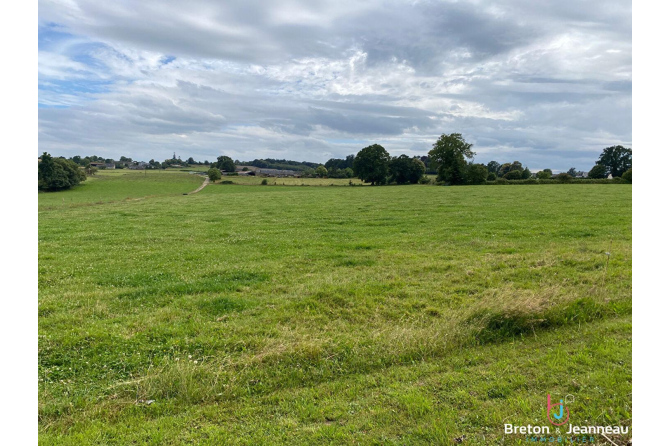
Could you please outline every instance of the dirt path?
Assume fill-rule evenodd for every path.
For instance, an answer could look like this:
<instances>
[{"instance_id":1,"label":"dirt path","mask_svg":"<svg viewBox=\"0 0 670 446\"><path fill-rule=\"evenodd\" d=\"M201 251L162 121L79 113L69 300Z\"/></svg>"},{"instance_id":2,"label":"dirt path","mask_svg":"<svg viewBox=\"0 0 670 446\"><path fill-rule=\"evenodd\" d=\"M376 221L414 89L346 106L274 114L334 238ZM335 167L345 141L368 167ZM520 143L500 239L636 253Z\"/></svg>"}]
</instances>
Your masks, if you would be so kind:
<instances>
[{"instance_id":1,"label":"dirt path","mask_svg":"<svg viewBox=\"0 0 670 446\"><path fill-rule=\"evenodd\" d=\"M203 183L195 190L187 194L194 194L200 191L210 183L210 180L208 176Z\"/></svg>"}]
</instances>

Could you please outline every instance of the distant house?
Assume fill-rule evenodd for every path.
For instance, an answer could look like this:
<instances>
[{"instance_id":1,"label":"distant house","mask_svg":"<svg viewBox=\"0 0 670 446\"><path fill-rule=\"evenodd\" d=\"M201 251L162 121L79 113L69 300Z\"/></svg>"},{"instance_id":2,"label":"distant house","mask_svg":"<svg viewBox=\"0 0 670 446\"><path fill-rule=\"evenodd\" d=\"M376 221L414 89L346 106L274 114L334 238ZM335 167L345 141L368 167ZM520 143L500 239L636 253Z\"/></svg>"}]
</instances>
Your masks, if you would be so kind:
<instances>
[{"instance_id":1,"label":"distant house","mask_svg":"<svg viewBox=\"0 0 670 446\"><path fill-rule=\"evenodd\" d=\"M240 175L258 175L272 177L291 177L300 176L301 172L300 171L288 170L261 168L254 166L236 166L236 172Z\"/></svg>"},{"instance_id":2,"label":"distant house","mask_svg":"<svg viewBox=\"0 0 670 446\"><path fill-rule=\"evenodd\" d=\"M243 175L243 172L257 172L261 169L255 166L236 166L235 171Z\"/></svg>"},{"instance_id":3,"label":"distant house","mask_svg":"<svg viewBox=\"0 0 670 446\"><path fill-rule=\"evenodd\" d=\"M90 162L91 167L95 167L99 169L103 169L114 170L116 167L114 163L94 162Z\"/></svg>"},{"instance_id":4,"label":"distant house","mask_svg":"<svg viewBox=\"0 0 670 446\"><path fill-rule=\"evenodd\" d=\"M272 177L292 177L299 176L301 172L292 170L269 169L259 169L260 175Z\"/></svg>"},{"instance_id":5,"label":"distant house","mask_svg":"<svg viewBox=\"0 0 670 446\"><path fill-rule=\"evenodd\" d=\"M129 165L128 166L129 169L134 170L142 170L152 167L148 164L150 163L142 162L134 162Z\"/></svg>"}]
</instances>

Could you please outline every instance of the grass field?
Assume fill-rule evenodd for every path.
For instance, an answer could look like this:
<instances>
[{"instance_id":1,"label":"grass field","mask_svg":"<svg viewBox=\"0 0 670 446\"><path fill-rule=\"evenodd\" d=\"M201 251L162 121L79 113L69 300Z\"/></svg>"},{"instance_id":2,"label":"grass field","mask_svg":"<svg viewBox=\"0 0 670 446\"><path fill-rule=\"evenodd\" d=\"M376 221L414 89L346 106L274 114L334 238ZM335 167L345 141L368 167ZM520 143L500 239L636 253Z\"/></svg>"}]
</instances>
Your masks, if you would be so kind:
<instances>
[{"instance_id":1,"label":"grass field","mask_svg":"<svg viewBox=\"0 0 670 446\"><path fill-rule=\"evenodd\" d=\"M503 436L503 423L546 425L546 397L573 394L570 423L582 425L631 425L631 185L549 185L522 187L439 187L435 186L333 187L210 185L196 195L181 195L198 187L203 177L179 172L125 172L103 173L72 191L39 195L39 420L41 444L307 444L453 444L464 435L463 444L526 444L524 435ZM620 444L629 436L609 436ZM593 444L608 444L601 436Z\"/></svg>"}]
</instances>

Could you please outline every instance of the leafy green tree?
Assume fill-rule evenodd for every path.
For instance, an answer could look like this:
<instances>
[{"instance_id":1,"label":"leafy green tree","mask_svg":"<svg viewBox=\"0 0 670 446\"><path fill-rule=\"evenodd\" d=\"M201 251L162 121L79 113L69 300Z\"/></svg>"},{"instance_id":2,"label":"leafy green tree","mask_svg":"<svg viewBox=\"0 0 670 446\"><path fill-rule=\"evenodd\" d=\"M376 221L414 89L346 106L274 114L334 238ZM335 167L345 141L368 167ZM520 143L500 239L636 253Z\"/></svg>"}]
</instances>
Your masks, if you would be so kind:
<instances>
[{"instance_id":1,"label":"leafy green tree","mask_svg":"<svg viewBox=\"0 0 670 446\"><path fill-rule=\"evenodd\" d=\"M575 177L577 176L577 171L575 167L571 167L567 172L567 174L574 178Z\"/></svg>"},{"instance_id":2,"label":"leafy green tree","mask_svg":"<svg viewBox=\"0 0 670 446\"><path fill-rule=\"evenodd\" d=\"M520 180L524 177L522 177L522 172L524 171L518 170L510 170L502 177L508 180Z\"/></svg>"},{"instance_id":3,"label":"leafy green tree","mask_svg":"<svg viewBox=\"0 0 670 446\"><path fill-rule=\"evenodd\" d=\"M464 140L461 134L457 133L453 133L449 135L442 134L438 140L433 144L433 148L428 154L432 164L437 170L438 174L437 180L442 181L452 185L463 184L466 182L467 170L467 163L466 159L472 159L476 153L471 150L472 145Z\"/></svg>"},{"instance_id":4,"label":"leafy green tree","mask_svg":"<svg viewBox=\"0 0 670 446\"><path fill-rule=\"evenodd\" d=\"M622 179L627 182L630 183L632 183L632 169L633 168L629 169L625 172L622 175Z\"/></svg>"},{"instance_id":5,"label":"leafy green tree","mask_svg":"<svg viewBox=\"0 0 670 446\"><path fill-rule=\"evenodd\" d=\"M539 179L549 179L552 177L553 173L551 170L552 169L545 169L541 171L539 171L536 175L536 177Z\"/></svg>"},{"instance_id":6,"label":"leafy green tree","mask_svg":"<svg viewBox=\"0 0 670 446\"><path fill-rule=\"evenodd\" d=\"M221 173L221 171L217 168L210 168L207 172L207 174L209 178L212 182L216 182L216 180L220 180L222 178Z\"/></svg>"},{"instance_id":7,"label":"leafy green tree","mask_svg":"<svg viewBox=\"0 0 670 446\"><path fill-rule=\"evenodd\" d=\"M522 172L522 179L529 179L532 175L531 171L526 167Z\"/></svg>"},{"instance_id":8,"label":"leafy green tree","mask_svg":"<svg viewBox=\"0 0 670 446\"><path fill-rule=\"evenodd\" d=\"M589 171L588 176L588 178L598 179L602 179L607 177L607 170L605 166L601 164L597 164Z\"/></svg>"},{"instance_id":9,"label":"leafy green tree","mask_svg":"<svg viewBox=\"0 0 670 446\"><path fill-rule=\"evenodd\" d=\"M495 181L497 177L495 173L493 172L489 172L487 177L487 181Z\"/></svg>"},{"instance_id":10,"label":"leafy green tree","mask_svg":"<svg viewBox=\"0 0 670 446\"><path fill-rule=\"evenodd\" d=\"M473 185L484 184L486 181L489 174L488 168L483 164L477 164L471 163L468 165L467 178L467 183Z\"/></svg>"},{"instance_id":11,"label":"leafy green tree","mask_svg":"<svg viewBox=\"0 0 670 446\"><path fill-rule=\"evenodd\" d=\"M188 164L192 165L196 164L196 162L193 157L189 157L187 161Z\"/></svg>"},{"instance_id":12,"label":"leafy green tree","mask_svg":"<svg viewBox=\"0 0 670 446\"><path fill-rule=\"evenodd\" d=\"M596 164L603 165L606 169L606 176L610 174L614 177L620 177L624 172L632 167L632 149L631 149L618 145L605 148L601 154Z\"/></svg>"},{"instance_id":13,"label":"leafy green tree","mask_svg":"<svg viewBox=\"0 0 670 446\"><path fill-rule=\"evenodd\" d=\"M48 153L44 152L38 165L38 189L46 191L52 191L68 189L79 184L81 182L86 180L86 174L75 162L61 158L53 158Z\"/></svg>"},{"instance_id":14,"label":"leafy green tree","mask_svg":"<svg viewBox=\"0 0 670 446\"><path fill-rule=\"evenodd\" d=\"M501 164L496 161L490 161L487 165L488 172L492 173L497 176L499 170L501 166Z\"/></svg>"},{"instance_id":15,"label":"leafy green tree","mask_svg":"<svg viewBox=\"0 0 670 446\"><path fill-rule=\"evenodd\" d=\"M522 163L518 161L515 161L511 163L506 163L500 166L500 168L498 172L498 176L501 177L505 177L506 174L512 171L518 171L522 172L524 169Z\"/></svg>"},{"instance_id":16,"label":"leafy green tree","mask_svg":"<svg viewBox=\"0 0 670 446\"><path fill-rule=\"evenodd\" d=\"M362 149L356 156L353 163L353 169L356 176L366 183L373 185L385 184L388 175L390 156L386 150L381 145L373 144Z\"/></svg>"},{"instance_id":17,"label":"leafy green tree","mask_svg":"<svg viewBox=\"0 0 670 446\"><path fill-rule=\"evenodd\" d=\"M234 172L236 169L234 161L230 157L226 156L219 156L218 158L217 156L217 161L214 167L226 172Z\"/></svg>"},{"instance_id":18,"label":"leafy green tree","mask_svg":"<svg viewBox=\"0 0 670 446\"><path fill-rule=\"evenodd\" d=\"M350 167L348 167L344 169L346 179L347 178L353 178L355 175L353 169Z\"/></svg>"},{"instance_id":19,"label":"leafy green tree","mask_svg":"<svg viewBox=\"0 0 670 446\"><path fill-rule=\"evenodd\" d=\"M315 175L320 178L322 178L327 177L328 173L328 170L322 164L315 169Z\"/></svg>"},{"instance_id":20,"label":"leafy green tree","mask_svg":"<svg viewBox=\"0 0 670 446\"><path fill-rule=\"evenodd\" d=\"M407 184L405 183L417 184L423 176L425 172L425 167L423 163L420 159L411 158L404 154L397 157L393 157L389 164L390 181L400 184Z\"/></svg>"}]
</instances>

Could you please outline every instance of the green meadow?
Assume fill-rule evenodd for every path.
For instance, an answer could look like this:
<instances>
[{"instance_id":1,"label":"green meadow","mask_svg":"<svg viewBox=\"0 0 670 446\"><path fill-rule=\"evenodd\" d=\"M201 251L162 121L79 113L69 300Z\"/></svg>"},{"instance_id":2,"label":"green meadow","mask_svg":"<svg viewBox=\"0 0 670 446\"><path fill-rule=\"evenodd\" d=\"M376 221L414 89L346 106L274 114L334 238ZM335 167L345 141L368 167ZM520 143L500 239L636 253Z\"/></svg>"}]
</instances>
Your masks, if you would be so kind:
<instances>
[{"instance_id":1,"label":"green meadow","mask_svg":"<svg viewBox=\"0 0 670 446\"><path fill-rule=\"evenodd\" d=\"M203 177L183 172L113 172L102 172L71 191L39 194L39 441L43 445L212 444L276 444L479 445L528 444L524 435L504 435L504 423L545 426L547 393L555 400L571 394L570 423L582 425L631 425L632 201L630 184L564 184L528 186L416 186L348 187L349 180L278 179L260 187L261 178L222 178L246 184L211 184L197 194L183 195L201 185ZM608 437L621 445L632 435ZM596 435L593 444L611 444Z\"/></svg>"}]
</instances>

